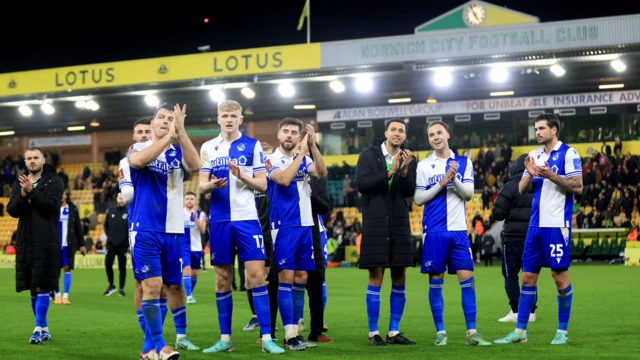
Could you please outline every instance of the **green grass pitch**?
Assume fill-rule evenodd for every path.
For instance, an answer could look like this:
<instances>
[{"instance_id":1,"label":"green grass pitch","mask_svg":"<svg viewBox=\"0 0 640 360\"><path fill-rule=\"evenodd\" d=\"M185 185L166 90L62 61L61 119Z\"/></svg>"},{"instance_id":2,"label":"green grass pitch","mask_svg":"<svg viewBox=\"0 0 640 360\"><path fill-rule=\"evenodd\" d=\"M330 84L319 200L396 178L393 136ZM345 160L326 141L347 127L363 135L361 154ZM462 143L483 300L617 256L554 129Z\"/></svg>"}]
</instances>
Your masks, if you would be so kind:
<instances>
[{"instance_id":1,"label":"green grass pitch","mask_svg":"<svg viewBox=\"0 0 640 360\"><path fill-rule=\"evenodd\" d=\"M365 296L367 272L356 269L327 269L328 302L325 320L334 342L301 352L288 352L283 356L304 359L426 359L433 358L466 359L500 358L509 359L623 359L636 357L640 352L640 341L636 329L640 322L640 272L638 268L606 265L576 265L569 270L574 290L573 304L569 328L569 344L565 346L550 346L557 326L557 303L555 286L547 268L543 270L538 289L538 321L529 325L529 339L528 343L481 348L465 346L465 325L461 306L460 289L456 276L446 276L444 289L445 321L449 339L446 347L434 347L435 330L428 304L428 278L416 268L408 269L407 300L401 330L407 337L418 342L417 346L391 346L376 348L368 346ZM74 271L70 298L72 306L50 304L48 320L53 340L37 346L27 344L34 325L28 292L15 293L14 270L0 269L0 359L137 359L142 342L142 335L137 323L132 296L132 275L128 273L127 297L101 296L107 285L104 269L80 269ZM496 322L509 311L500 268L479 266L476 270L477 322L479 332L490 342L513 330L516 324ZM204 349L219 339L213 270L202 273L194 295L199 303L187 307L188 335L195 344ZM236 352L221 354L209 354L182 351L181 359L249 359L272 356L261 352L257 339L260 331L247 332L241 331L251 315L244 292L234 292L233 340ZM380 328L383 338L388 328L390 283L387 277L382 290ZM176 340L173 321L169 312L164 329L165 338L170 345ZM308 324L309 320L308 306L304 313ZM277 336L282 337L282 326Z\"/></svg>"}]
</instances>

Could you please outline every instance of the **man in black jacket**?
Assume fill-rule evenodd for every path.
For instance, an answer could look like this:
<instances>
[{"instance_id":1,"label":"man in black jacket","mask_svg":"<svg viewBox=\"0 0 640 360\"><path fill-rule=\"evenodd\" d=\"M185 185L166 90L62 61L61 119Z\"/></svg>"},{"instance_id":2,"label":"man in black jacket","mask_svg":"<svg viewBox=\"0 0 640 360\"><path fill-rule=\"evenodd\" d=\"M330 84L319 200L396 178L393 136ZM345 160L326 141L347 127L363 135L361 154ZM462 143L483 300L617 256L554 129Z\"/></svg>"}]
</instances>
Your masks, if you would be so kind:
<instances>
[{"instance_id":1,"label":"man in black jacket","mask_svg":"<svg viewBox=\"0 0 640 360\"><path fill-rule=\"evenodd\" d=\"M115 292L113 265L115 256L118 256L119 276L119 296L125 296L124 289L126 277L126 253L129 247L128 232L128 209L122 193L118 193L117 198L117 205L109 208L106 213L104 224L104 231L107 237L107 253L105 259L105 263L109 286L103 295L108 296Z\"/></svg>"},{"instance_id":2,"label":"man in black jacket","mask_svg":"<svg viewBox=\"0 0 640 360\"><path fill-rule=\"evenodd\" d=\"M504 220L504 226L502 232L503 252L502 273L505 279L505 287L511 310L506 316L497 320L501 322L517 322L520 291L520 286L518 282L518 275L522 267L522 260L526 235L528 230L532 209L533 189L524 195L519 194L519 183L525 169L525 159L527 155L523 154L519 156L509 169L511 178L503 187L496 198L492 212L493 217L498 221ZM534 303L529 319L530 322L536 320L535 311L536 307Z\"/></svg>"},{"instance_id":3,"label":"man in black jacket","mask_svg":"<svg viewBox=\"0 0 640 360\"><path fill-rule=\"evenodd\" d=\"M81 254L85 256L86 252L84 234L81 227L79 212L76 206L70 201L70 197L67 189L63 194L60 213L60 220L59 224L61 241L61 266L64 271L63 293L61 297L59 286L56 286L54 298L55 304L61 304L70 305L69 295L72 279L71 270L74 269L76 251L80 250Z\"/></svg>"},{"instance_id":4,"label":"man in black jacket","mask_svg":"<svg viewBox=\"0 0 640 360\"><path fill-rule=\"evenodd\" d=\"M414 265L414 243L411 233L408 207L405 199L413 196L416 188L416 173L417 163L411 152L403 144L407 136L408 126L400 119L393 119L388 121L385 132L385 140L375 140L371 146L359 155L356 172L356 187L362 195L363 217L363 228L360 252L359 268L369 270L369 284L366 294L366 298L369 327L369 344L373 346L384 346L388 343L412 345L416 343L409 340L399 333L399 325L406 301L405 293L406 267ZM379 334L378 323L380 304L380 288L382 284L385 268L391 268L392 286L391 299L391 316L389 330L385 343Z\"/></svg>"},{"instance_id":5,"label":"man in black jacket","mask_svg":"<svg viewBox=\"0 0 640 360\"><path fill-rule=\"evenodd\" d=\"M331 211L331 205L326 178L320 178L310 177L309 180L311 188L311 204L314 223L312 230L313 246L315 265L315 270L308 272L308 277L306 288L309 298L310 320L310 333L307 340L323 343L332 343L332 339L322 334L324 327L324 312L323 289L325 278L325 264L324 247L321 240L320 227L321 217ZM313 154L308 155L313 159Z\"/></svg>"},{"instance_id":6,"label":"man in black jacket","mask_svg":"<svg viewBox=\"0 0 640 360\"><path fill-rule=\"evenodd\" d=\"M51 339L47 322L47 314L50 301L49 292L57 287L60 270L60 239L58 230L60 214L60 208L64 186L61 179L57 175L54 167L45 163L44 152L39 148L32 147L26 150L24 158L28 173L22 174L12 186L12 193L7 208L8 213L15 218L19 218L16 241L16 292L31 290L31 305L35 316L36 326L29 340L31 344L38 344Z\"/></svg>"}]
</instances>

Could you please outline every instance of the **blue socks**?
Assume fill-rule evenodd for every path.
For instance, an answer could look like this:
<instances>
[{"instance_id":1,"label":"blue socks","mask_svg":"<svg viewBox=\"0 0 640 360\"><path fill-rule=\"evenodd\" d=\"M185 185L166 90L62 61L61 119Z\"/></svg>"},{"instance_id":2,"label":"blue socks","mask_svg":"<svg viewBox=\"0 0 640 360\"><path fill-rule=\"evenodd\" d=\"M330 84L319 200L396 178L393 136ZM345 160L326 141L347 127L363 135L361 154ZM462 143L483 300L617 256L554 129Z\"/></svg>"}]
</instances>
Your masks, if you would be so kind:
<instances>
[{"instance_id":1,"label":"blue socks","mask_svg":"<svg viewBox=\"0 0 640 360\"><path fill-rule=\"evenodd\" d=\"M187 297L192 296L192 280L191 276L183 276L183 284L185 293Z\"/></svg>"},{"instance_id":2,"label":"blue socks","mask_svg":"<svg viewBox=\"0 0 640 360\"><path fill-rule=\"evenodd\" d=\"M43 328L47 326L47 322L46 318L49 306L50 300L49 296L49 292L45 291L39 291L37 297L35 307L36 327L43 327Z\"/></svg>"},{"instance_id":3,"label":"blue socks","mask_svg":"<svg viewBox=\"0 0 640 360\"><path fill-rule=\"evenodd\" d=\"M521 288L521 292L519 300L518 313L517 323L516 328L522 330L526 332L530 314L533 306L536 300L537 292L537 286L524 286L524 284Z\"/></svg>"},{"instance_id":4,"label":"blue socks","mask_svg":"<svg viewBox=\"0 0 640 360\"><path fill-rule=\"evenodd\" d=\"M231 328L233 305L232 298L232 294L231 290L226 292L216 292L216 300L218 312L218 317L221 335L231 335Z\"/></svg>"},{"instance_id":5,"label":"blue socks","mask_svg":"<svg viewBox=\"0 0 640 360\"><path fill-rule=\"evenodd\" d=\"M173 310L172 311L174 322L177 336L184 335L186 335L187 320L186 317L186 307L184 306Z\"/></svg>"},{"instance_id":6,"label":"blue socks","mask_svg":"<svg viewBox=\"0 0 640 360\"><path fill-rule=\"evenodd\" d=\"M470 277L470 278L460 282L461 290L462 303L463 313L464 313L467 330L476 330L476 297L475 290L474 277Z\"/></svg>"},{"instance_id":7,"label":"blue socks","mask_svg":"<svg viewBox=\"0 0 640 360\"><path fill-rule=\"evenodd\" d=\"M572 301L572 287L569 283L568 287L563 290L558 290L557 296L558 304L558 315L559 325L558 330L563 331L567 331L570 316Z\"/></svg>"},{"instance_id":8,"label":"blue socks","mask_svg":"<svg viewBox=\"0 0 640 360\"><path fill-rule=\"evenodd\" d=\"M366 293L366 301L367 311L369 330L370 333L378 331L378 324L380 309L380 287L368 285Z\"/></svg>"},{"instance_id":9,"label":"blue socks","mask_svg":"<svg viewBox=\"0 0 640 360\"><path fill-rule=\"evenodd\" d=\"M443 298L442 291L444 280L439 278L429 279L429 302L437 333L445 330L444 323L443 302Z\"/></svg>"},{"instance_id":10,"label":"blue socks","mask_svg":"<svg viewBox=\"0 0 640 360\"><path fill-rule=\"evenodd\" d=\"M278 294L278 305L280 312L282 320L284 326L298 324L293 319L294 316L293 311L293 306L292 285L284 283L279 283Z\"/></svg>"},{"instance_id":11,"label":"blue socks","mask_svg":"<svg viewBox=\"0 0 640 360\"><path fill-rule=\"evenodd\" d=\"M198 279L197 277L191 277L191 292L195 291L196 284Z\"/></svg>"},{"instance_id":12,"label":"blue socks","mask_svg":"<svg viewBox=\"0 0 640 360\"><path fill-rule=\"evenodd\" d=\"M136 314L138 319L139 325L143 333L145 332L146 326L146 322L144 316L144 312L141 310L136 310Z\"/></svg>"},{"instance_id":13,"label":"blue socks","mask_svg":"<svg viewBox=\"0 0 640 360\"><path fill-rule=\"evenodd\" d=\"M406 301L405 290L405 285L392 285L392 288L390 298L390 313L389 332L399 332L399 326L403 313Z\"/></svg>"},{"instance_id":14,"label":"blue socks","mask_svg":"<svg viewBox=\"0 0 640 360\"><path fill-rule=\"evenodd\" d=\"M64 275L64 293L69 293L72 280L72 276L71 272L65 272Z\"/></svg>"},{"instance_id":15,"label":"blue socks","mask_svg":"<svg viewBox=\"0 0 640 360\"><path fill-rule=\"evenodd\" d=\"M304 305L305 285L303 284L293 283L292 288L293 313L293 320L297 325L298 320L303 318L304 314Z\"/></svg>"},{"instance_id":16,"label":"blue socks","mask_svg":"<svg viewBox=\"0 0 640 360\"><path fill-rule=\"evenodd\" d=\"M160 299L142 300L142 307L147 325L146 329L147 335L153 342L156 352L160 353L161 350L167 345L164 339L162 331L162 313L160 309Z\"/></svg>"},{"instance_id":17,"label":"blue socks","mask_svg":"<svg viewBox=\"0 0 640 360\"><path fill-rule=\"evenodd\" d=\"M167 300L166 298L162 299L163 298L159 299L160 308L162 320L162 323L163 325L168 311L167 304Z\"/></svg>"},{"instance_id":18,"label":"blue socks","mask_svg":"<svg viewBox=\"0 0 640 360\"><path fill-rule=\"evenodd\" d=\"M269 298L268 293L267 287L263 285L263 286L252 289L253 302L259 324L260 324L261 334L266 335L271 333L270 310Z\"/></svg>"},{"instance_id":19,"label":"blue socks","mask_svg":"<svg viewBox=\"0 0 640 360\"><path fill-rule=\"evenodd\" d=\"M323 312L325 312L326 311L327 295L326 285L326 281L323 280L323 287L322 291L323 303Z\"/></svg>"}]
</instances>

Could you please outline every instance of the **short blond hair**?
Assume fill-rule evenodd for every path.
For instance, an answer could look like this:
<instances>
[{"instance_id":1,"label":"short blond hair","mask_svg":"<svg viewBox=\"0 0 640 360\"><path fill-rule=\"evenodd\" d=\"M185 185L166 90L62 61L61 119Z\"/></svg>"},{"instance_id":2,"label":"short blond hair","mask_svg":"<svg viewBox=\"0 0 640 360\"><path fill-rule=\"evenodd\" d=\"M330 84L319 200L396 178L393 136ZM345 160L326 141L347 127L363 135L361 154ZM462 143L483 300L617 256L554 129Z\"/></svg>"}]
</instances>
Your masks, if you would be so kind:
<instances>
[{"instance_id":1,"label":"short blond hair","mask_svg":"<svg viewBox=\"0 0 640 360\"><path fill-rule=\"evenodd\" d=\"M236 101L232 100L225 100L223 101L218 103L218 113L226 111L226 112L239 111L242 115L242 108L240 104Z\"/></svg>"}]
</instances>

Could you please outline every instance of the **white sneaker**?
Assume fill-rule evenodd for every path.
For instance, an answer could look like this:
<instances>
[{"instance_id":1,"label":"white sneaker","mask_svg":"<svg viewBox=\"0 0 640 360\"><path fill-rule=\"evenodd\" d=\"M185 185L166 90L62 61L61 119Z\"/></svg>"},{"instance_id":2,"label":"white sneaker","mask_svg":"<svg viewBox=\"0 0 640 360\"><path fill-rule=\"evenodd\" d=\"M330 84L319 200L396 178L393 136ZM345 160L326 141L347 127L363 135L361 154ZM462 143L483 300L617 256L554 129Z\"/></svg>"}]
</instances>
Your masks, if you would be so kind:
<instances>
[{"instance_id":1,"label":"white sneaker","mask_svg":"<svg viewBox=\"0 0 640 360\"><path fill-rule=\"evenodd\" d=\"M536 320L536 314L532 313L531 313L529 317L529 322L535 322Z\"/></svg>"},{"instance_id":2,"label":"white sneaker","mask_svg":"<svg viewBox=\"0 0 640 360\"><path fill-rule=\"evenodd\" d=\"M498 321L501 322L517 322L517 318L518 314L513 312L514 311L510 311L505 317L499 319Z\"/></svg>"}]
</instances>

